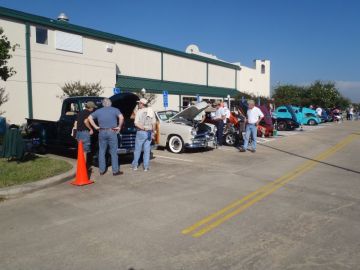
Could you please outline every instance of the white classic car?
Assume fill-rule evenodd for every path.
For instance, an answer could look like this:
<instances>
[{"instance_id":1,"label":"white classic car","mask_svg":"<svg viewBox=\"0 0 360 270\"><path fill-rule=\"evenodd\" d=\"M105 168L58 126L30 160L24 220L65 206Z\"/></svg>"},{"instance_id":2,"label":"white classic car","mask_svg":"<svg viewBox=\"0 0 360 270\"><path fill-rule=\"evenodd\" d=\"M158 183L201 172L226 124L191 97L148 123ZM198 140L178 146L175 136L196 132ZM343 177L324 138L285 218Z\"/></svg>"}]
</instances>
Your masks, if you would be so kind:
<instances>
[{"instance_id":1,"label":"white classic car","mask_svg":"<svg viewBox=\"0 0 360 270\"><path fill-rule=\"evenodd\" d=\"M200 123L194 120L198 114L205 110L209 105L205 102L201 102L191 106L180 112L172 110L161 111L155 112L159 124L158 131L158 137L157 141L159 146L167 147L170 152L179 153L183 152L185 148L199 148L216 147L216 127L211 124Z\"/></svg>"}]
</instances>

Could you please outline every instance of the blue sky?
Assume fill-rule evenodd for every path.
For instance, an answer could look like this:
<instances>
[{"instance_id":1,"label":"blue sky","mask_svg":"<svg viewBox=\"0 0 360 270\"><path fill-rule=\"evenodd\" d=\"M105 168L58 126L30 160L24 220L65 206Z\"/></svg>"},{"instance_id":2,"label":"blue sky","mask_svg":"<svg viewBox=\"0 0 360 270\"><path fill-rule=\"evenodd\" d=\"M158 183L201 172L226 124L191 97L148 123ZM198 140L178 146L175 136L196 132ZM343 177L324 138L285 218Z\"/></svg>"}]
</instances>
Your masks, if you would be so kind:
<instances>
[{"instance_id":1,"label":"blue sky","mask_svg":"<svg viewBox=\"0 0 360 270\"><path fill-rule=\"evenodd\" d=\"M335 81L343 94L360 103L360 1L352 0L300 0L296 1L286 0L221 0L192 0L151 0L110 0L104 1L64 0L60 1L40 0L0 0L0 5L6 7L44 16L55 18L60 12L64 12L69 16L71 23L93 28L184 51L187 45L194 43L198 45L201 51L213 54L222 59L232 62L238 62L251 67L253 59L270 59L272 64L271 82L273 86L279 83L309 84L315 80Z\"/></svg>"}]
</instances>

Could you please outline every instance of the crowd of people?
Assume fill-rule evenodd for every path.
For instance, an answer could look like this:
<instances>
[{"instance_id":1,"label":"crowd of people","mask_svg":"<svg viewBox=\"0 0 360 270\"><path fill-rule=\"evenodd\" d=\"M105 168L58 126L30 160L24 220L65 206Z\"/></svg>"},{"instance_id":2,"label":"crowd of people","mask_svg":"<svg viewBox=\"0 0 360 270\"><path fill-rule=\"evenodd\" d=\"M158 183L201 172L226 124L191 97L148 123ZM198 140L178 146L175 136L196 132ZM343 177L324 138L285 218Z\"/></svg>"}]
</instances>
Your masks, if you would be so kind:
<instances>
[{"instance_id":1,"label":"crowd of people","mask_svg":"<svg viewBox=\"0 0 360 270\"><path fill-rule=\"evenodd\" d=\"M102 101L102 108L94 111L97 107L94 102L90 101L85 104L85 110L79 113L72 129L76 131L76 139L83 142L84 148L84 156L89 156L91 149L90 145L91 141L90 136L94 133L94 129L98 131L99 157L99 172L101 176L105 174L107 169L106 158L106 154L108 147L111 158L112 172L115 177L124 173L120 169L117 151L118 147L118 142L117 133L121 130L124 123L124 117L119 109L112 107L111 99L105 98ZM139 161L142 150L143 152L143 164L145 172L149 170L150 152L150 147L151 141L154 137L156 130L156 121L155 114L151 108L147 106L148 101L144 98L138 100L138 107L134 114L134 124L137 130L136 134L134 156L132 164L132 169L137 170L139 165ZM90 167L89 161L87 162L88 169Z\"/></svg>"},{"instance_id":2,"label":"crowd of people","mask_svg":"<svg viewBox=\"0 0 360 270\"><path fill-rule=\"evenodd\" d=\"M91 152L91 141L90 137L94 134L94 130L98 130L99 160L99 171L100 175L104 175L107 169L105 156L108 150L111 156L112 172L114 176L120 175L124 174L120 169L117 151L118 147L118 141L117 134L122 128L124 122L124 118L120 110L113 107L110 99L104 98L102 101L102 108L95 110L97 107L95 103L90 101L85 104L85 109L78 114L73 129L77 131L75 136L78 141L82 141L84 146L85 158ZM136 130L136 134L134 156L132 163L132 170L138 170L141 153L143 152L143 167L145 172L149 170L150 164L151 141L154 139L156 131L156 120L155 113L148 104L148 99L142 98L138 101L138 105L132 116ZM238 108L237 115L242 118L244 125L240 133L244 132L243 143L238 150L241 152L249 151L255 154L257 142L257 127L264 117L262 110L255 106L255 100L248 100L245 112ZM222 101L218 101L210 105L215 110L211 117L212 123L215 124L217 129L216 134L218 148L222 148L224 130L229 124L231 115L228 104ZM351 107L346 110L347 120L355 119L357 112ZM319 107L309 106L314 109L319 117L323 116L325 109ZM206 117L203 110L194 120L200 122L204 122ZM271 113L275 110L274 102L270 99L268 108ZM330 112L335 115L342 115L341 110L335 109ZM90 168L89 162L87 163Z\"/></svg>"},{"instance_id":3,"label":"crowd of people","mask_svg":"<svg viewBox=\"0 0 360 270\"><path fill-rule=\"evenodd\" d=\"M261 121L264 117L264 115L260 109L254 105L256 101L252 100L247 101L248 107L245 116L239 107L237 113L244 118L246 124L245 129L244 144L240 148L240 152L244 152L249 151L255 153L256 151L257 127ZM217 128L217 133L216 133L218 148L223 146L223 139L224 127L229 123L230 115L230 111L227 104L221 101L215 103L216 110L213 119L215 124ZM250 139L252 143L252 147L248 148Z\"/></svg>"}]
</instances>

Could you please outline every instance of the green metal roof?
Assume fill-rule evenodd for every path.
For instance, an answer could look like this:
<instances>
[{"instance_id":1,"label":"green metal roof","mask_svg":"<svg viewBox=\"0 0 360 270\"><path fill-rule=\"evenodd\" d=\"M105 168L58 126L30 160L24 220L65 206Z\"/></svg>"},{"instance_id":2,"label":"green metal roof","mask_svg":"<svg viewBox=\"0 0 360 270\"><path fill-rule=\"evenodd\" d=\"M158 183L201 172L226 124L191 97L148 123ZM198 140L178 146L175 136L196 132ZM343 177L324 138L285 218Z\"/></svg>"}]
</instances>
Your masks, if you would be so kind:
<instances>
[{"instance_id":1,"label":"green metal roof","mask_svg":"<svg viewBox=\"0 0 360 270\"><path fill-rule=\"evenodd\" d=\"M165 81L150 79L141 78L118 75L117 80L116 87L118 87L123 91L138 91L143 88L152 93L161 93L165 90L167 90L169 94L180 95L190 95L194 96L196 95L214 97L227 97L228 94L232 97L236 96L239 92L235 89L218 87L208 86L193 84L174 82Z\"/></svg>"},{"instance_id":2,"label":"green metal roof","mask_svg":"<svg viewBox=\"0 0 360 270\"><path fill-rule=\"evenodd\" d=\"M54 19L49 18L35 15L3 7L0 6L0 17L3 17L21 21L40 25L62 30L87 36L99 38L105 40L122 43L166 53L200 61L217 65L233 69L240 70L239 66L217 60L183 52L160 46L136 40L113 34L101 31L72 24Z\"/></svg>"}]
</instances>

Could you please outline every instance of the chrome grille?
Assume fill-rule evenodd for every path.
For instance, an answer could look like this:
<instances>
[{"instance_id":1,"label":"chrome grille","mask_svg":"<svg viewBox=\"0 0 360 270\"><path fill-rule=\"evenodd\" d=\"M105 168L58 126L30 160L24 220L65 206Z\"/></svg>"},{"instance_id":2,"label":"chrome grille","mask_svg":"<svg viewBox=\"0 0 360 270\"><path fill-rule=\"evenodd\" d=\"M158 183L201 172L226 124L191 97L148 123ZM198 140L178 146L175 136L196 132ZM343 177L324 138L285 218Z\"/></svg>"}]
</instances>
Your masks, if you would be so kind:
<instances>
[{"instance_id":1,"label":"chrome grille","mask_svg":"<svg viewBox=\"0 0 360 270\"><path fill-rule=\"evenodd\" d=\"M119 142L119 148L132 149L132 151L135 147L135 142L136 134L119 134L118 138Z\"/></svg>"}]
</instances>

